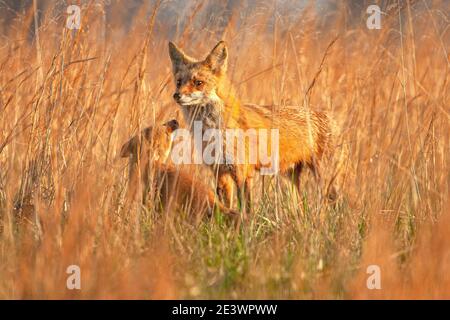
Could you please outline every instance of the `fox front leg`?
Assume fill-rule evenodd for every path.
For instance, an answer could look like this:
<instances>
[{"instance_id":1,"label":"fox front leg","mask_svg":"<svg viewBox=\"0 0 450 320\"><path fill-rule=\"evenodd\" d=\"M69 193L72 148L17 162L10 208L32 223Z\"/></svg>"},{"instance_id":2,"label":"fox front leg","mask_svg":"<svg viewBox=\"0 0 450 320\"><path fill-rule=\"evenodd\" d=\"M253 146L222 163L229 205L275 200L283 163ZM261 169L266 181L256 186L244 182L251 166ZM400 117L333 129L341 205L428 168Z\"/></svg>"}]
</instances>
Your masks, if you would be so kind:
<instances>
[{"instance_id":1,"label":"fox front leg","mask_svg":"<svg viewBox=\"0 0 450 320\"><path fill-rule=\"evenodd\" d=\"M226 207L231 208L232 208L233 202L232 204L233 196L233 184L234 182L229 173L222 173L218 178L217 186L216 191L220 201L225 204Z\"/></svg>"},{"instance_id":2,"label":"fox front leg","mask_svg":"<svg viewBox=\"0 0 450 320\"><path fill-rule=\"evenodd\" d=\"M236 184L237 188L237 196L240 210L245 216L250 209L250 188L249 179L244 176L242 168L238 167L235 167L232 173L232 177Z\"/></svg>"},{"instance_id":3,"label":"fox front leg","mask_svg":"<svg viewBox=\"0 0 450 320\"><path fill-rule=\"evenodd\" d=\"M245 179L244 192L246 205L246 209L250 212L252 211L252 205L253 201L252 192L252 179L251 177L247 177L246 181Z\"/></svg>"}]
</instances>

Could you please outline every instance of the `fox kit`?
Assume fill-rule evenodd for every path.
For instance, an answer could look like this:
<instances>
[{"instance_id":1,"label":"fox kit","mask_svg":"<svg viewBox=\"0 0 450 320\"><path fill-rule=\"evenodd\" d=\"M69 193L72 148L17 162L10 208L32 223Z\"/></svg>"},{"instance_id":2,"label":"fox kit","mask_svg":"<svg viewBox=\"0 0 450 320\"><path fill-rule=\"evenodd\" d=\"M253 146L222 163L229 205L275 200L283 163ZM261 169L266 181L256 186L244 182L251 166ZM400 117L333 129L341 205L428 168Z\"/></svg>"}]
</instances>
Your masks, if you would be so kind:
<instances>
[{"instance_id":1,"label":"fox kit","mask_svg":"<svg viewBox=\"0 0 450 320\"><path fill-rule=\"evenodd\" d=\"M211 128L226 129L230 128L251 129L278 129L279 135L279 172L293 179L298 189L300 188L300 174L305 166L309 167L318 181L320 181L319 163L324 153L331 151L333 143L333 122L325 112L313 111L300 106L282 106L278 107L243 104L239 101L226 75L228 54L225 42L221 41L212 50L204 60L197 60L188 56L172 42L169 43L169 53L171 58L176 89L173 97L182 109L186 122L192 126L194 121L202 121L203 131ZM230 202L230 193L229 176L231 176L236 184L238 197L241 207L249 206L251 202L251 195L250 190L252 177L255 170L259 170L264 166L259 162L252 165L246 163L242 164L228 165L219 164L210 166L216 171L218 179L217 184L217 192ZM245 140L245 151L254 146ZM333 187L330 196L335 197Z\"/></svg>"},{"instance_id":2,"label":"fox kit","mask_svg":"<svg viewBox=\"0 0 450 320\"><path fill-rule=\"evenodd\" d=\"M135 194L140 172L141 180L144 187L144 193L152 190L165 208L184 209L181 207L185 206L193 212L201 215L204 212L212 213L212 209L216 207L226 214L237 214L226 207L218 200L213 191L193 174L184 169L178 168L170 164L167 160L169 156L172 145L172 135L179 126L177 120L172 120L162 125L158 125L144 129L140 135L136 135L124 144L121 149L120 156L129 158L129 194ZM153 185L149 184L153 181Z\"/></svg>"}]
</instances>

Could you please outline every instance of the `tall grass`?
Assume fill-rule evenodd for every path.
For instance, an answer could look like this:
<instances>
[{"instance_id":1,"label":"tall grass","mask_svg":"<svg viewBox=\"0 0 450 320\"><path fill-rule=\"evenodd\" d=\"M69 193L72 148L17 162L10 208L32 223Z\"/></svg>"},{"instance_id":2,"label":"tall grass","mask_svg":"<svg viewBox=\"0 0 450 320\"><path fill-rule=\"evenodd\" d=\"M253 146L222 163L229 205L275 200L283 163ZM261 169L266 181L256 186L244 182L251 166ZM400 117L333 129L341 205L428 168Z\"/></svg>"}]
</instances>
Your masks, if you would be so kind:
<instances>
[{"instance_id":1,"label":"tall grass","mask_svg":"<svg viewBox=\"0 0 450 320\"><path fill-rule=\"evenodd\" d=\"M396 2L385 4L381 30L367 30L365 7L353 8L338 2L324 9L311 3L301 8L284 7L271 1L232 3L222 6L213 1L191 1L187 7L178 2L147 3L125 10L126 2L114 1L107 6L95 1L82 5L81 30L65 29L65 2L36 1L15 12L3 6L0 45L0 298L288 298L449 298L450 286L450 234L450 196L449 7L445 1ZM269 179L254 186L258 201L250 222L238 229L218 215L195 224L182 212L159 213L151 208L126 204L127 173L126 162L117 157L121 144L143 127L179 116L171 97L174 88L167 48L168 39L178 42L189 54L201 58L221 38L228 42L230 49L229 74L243 102L304 105L329 111L341 124L341 140L349 147L339 201L334 206L322 203L311 175L305 173L300 196L283 179ZM81 290L66 289L66 267L75 264L81 267ZM366 285L368 265L381 267L381 290L369 290ZM320 63L328 44L336 38L318 74ZM205 182L212 181L205 172Z\"/></svg>"}]
</instances>

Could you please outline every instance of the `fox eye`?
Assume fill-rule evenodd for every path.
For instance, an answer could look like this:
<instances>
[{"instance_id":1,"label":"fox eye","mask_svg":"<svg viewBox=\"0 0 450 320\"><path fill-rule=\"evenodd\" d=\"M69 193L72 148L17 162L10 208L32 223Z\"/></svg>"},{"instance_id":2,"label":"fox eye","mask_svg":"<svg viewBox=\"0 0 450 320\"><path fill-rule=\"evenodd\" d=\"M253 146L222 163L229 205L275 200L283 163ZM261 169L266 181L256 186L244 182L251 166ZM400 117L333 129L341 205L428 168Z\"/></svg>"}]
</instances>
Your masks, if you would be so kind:
<instances>
[{"instance_id":1,"label":"fox eye","mask_svg":"<svg viewBox=\"0 0 450 320\"><path fill-rule=\"evenodd\" d=\"M176 82L176 86L179 87L181 86L181 79L178 79Z\"/></svg>"},{"instance_id":2,"label":"fox eye","mask_svg":"<svg viewBox=\"0 0 450 320\"><path fill-rule=\"evenodd\" d=\"M194 82L195 86L200 87L202 85L203 85L204 82L200 80L195 80Z\"/></svg>"}]
</instances>

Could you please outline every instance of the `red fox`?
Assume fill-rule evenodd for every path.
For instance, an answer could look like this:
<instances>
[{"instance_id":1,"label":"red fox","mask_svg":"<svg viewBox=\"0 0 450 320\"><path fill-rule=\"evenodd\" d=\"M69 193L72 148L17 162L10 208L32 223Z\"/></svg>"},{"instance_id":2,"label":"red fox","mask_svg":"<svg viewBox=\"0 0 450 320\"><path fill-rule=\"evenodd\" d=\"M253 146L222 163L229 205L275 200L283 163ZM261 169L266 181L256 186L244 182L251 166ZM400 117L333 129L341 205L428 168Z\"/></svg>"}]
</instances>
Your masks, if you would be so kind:
<instances>
[{"instance_id":1,"label":"red fox","mask_svg":"<svg viewBox=\"0 0 450 320\"><path fill-rule=\"evenodd\" d=\"M305 165L311 169L317 181L320 181L320 160L324 154L332 151L333 147L334 124L332 120L325 112L313 111L301 106L281 106L277 107L242 104L236 96L235 92L226 75L228 54L226 43L221 40L212 50L204 60L197 60L188 56L173 43L169 41L169 54L171 58L176 89L173 97L180 106L186 121L192 128L193 121L202 121L204 131L211 128L226 129L230 128L251 129L268 129L275 128L279 130L279 172L293 179L296 186L300 190L300 175ZM252 164L225 165L221 164L211 166L217 174L217 192L226 199L226 203L230 203L230 194L229 175L237 185L237 195L242 208L249 207L251 202L251 182L254 171L263 168L262 163ZM331 187L329 197L335 197L335 190ZM245 150L254 147L245 141Z\"/></svg>"},{"instance_id":2,"label":"red fox","mask_svg":"<svg viewBox=\"0 0 450 320\"><path fill-rule=\"evenodd\" d=\"M201 217L205 211L211 214L214 207L219 208L221 212L232 215L236 215L237 213L226 207L218 200L213 191L192 173L182 168L175 167L166 161L170 153L172 142L172 134L178 129L179 125L177 120L172 120L161 125L145 128L140 135L136 135L123 145L120 152L120 157L129 157L129 194L135 193L140 173L142 182L144 187L144 193L153 190L156 196L154 198L158 199L165 208L170 207L176 210L182 210L184 206Z\"/></svg>"}]
</instances>

